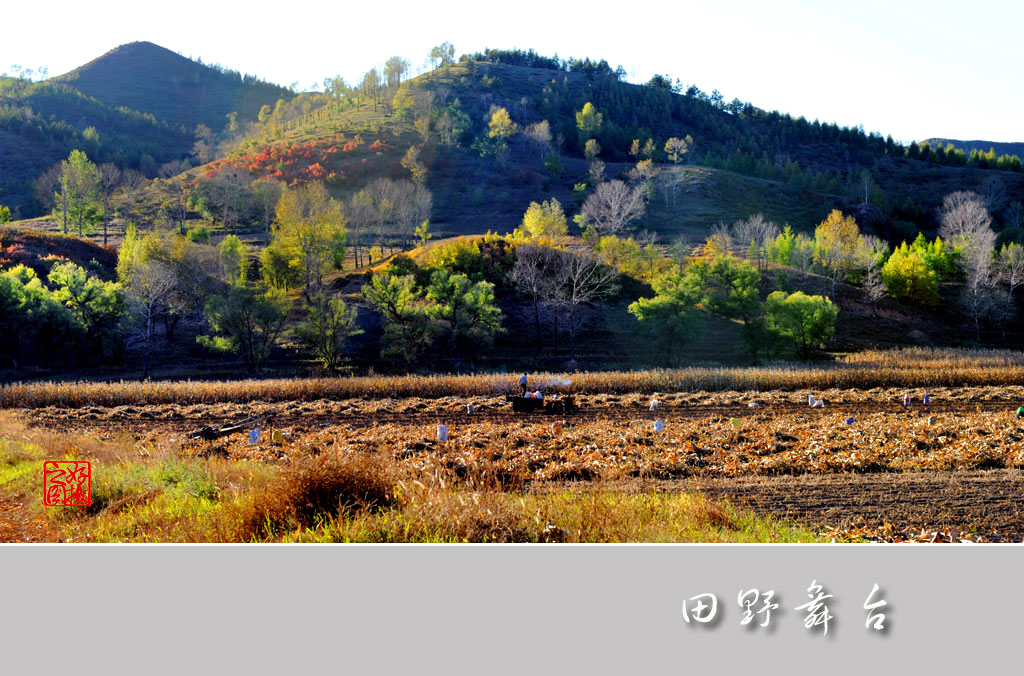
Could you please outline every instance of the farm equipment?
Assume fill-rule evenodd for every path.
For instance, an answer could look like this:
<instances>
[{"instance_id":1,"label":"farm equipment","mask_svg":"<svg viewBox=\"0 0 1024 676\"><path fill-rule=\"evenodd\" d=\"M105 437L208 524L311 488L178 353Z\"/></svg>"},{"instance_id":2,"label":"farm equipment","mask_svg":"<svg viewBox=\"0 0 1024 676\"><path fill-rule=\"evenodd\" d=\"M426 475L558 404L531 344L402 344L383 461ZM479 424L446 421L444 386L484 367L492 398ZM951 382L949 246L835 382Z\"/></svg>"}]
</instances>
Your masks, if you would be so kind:
<instances>
[{"instance_id":1,"label":"farm equipment","mask_svg":"<svg viewBox=\"0 0 1024 676\"><path fill-rule=\"evenodd\" d=\"M576 410L575 398L571 395L547 399L540 397L513 395L507 395L506 400L512 403L513 411L519 413L541 412L558 414L570 412Z\"/></svg>"},{"instance_id":2,"label":"farm equipment","mask_svg":"<svg viewBox=\"0 0 1024 676\"><path fill-rule=\"evenodd\" d=\"M266 418L258 417L252 417L242 421L224 426L218 427L207 426L193 432L188 435L188 439L202 439L210 441L226 436L235 432L247 430L255 424L264 422Z\"/></svg>"}]
</instances>

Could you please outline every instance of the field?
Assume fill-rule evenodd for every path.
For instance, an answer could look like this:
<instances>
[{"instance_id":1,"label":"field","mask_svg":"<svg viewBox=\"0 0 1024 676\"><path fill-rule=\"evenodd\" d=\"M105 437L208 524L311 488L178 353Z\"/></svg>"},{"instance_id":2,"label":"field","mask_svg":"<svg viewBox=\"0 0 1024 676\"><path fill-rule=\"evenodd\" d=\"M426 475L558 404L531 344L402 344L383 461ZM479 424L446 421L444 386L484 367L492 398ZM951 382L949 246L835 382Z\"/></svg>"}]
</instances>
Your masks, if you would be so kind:
<instances>
[{"instance_id":1,"label":"field","mask_svg":"<svg viewBox=\"0 0 1024 676\"><path fill-rule=\"evenodd\" d=\"M1016 353L945 353L918 351L864 355L821 369L699 370L533 376L548 393L574 394L580 410L562 415L513 413L503 394L515 379L507 375L372 378L313 381L252 381L244 383L46 384L8 386L0 392L6 412L0 428L0 539L383 541L749 541L834 540L1020 541L1024 535L1024 514L1019 500L1024 484L1024 424L1013 414L1024 399ZM44 509L38 503L41 458L88 458L97 466L93 506L84 510ZM189 437L203 427L218 428L246 420L239 430L208 441ZM727 389L754 380L765 388ZM449 440L438 440L439 424L449 427ZM808 394L825 402L821 408L808 407ZM261 429L260 442L250 443L251 428Z\"/></svg>"}]
</instances>

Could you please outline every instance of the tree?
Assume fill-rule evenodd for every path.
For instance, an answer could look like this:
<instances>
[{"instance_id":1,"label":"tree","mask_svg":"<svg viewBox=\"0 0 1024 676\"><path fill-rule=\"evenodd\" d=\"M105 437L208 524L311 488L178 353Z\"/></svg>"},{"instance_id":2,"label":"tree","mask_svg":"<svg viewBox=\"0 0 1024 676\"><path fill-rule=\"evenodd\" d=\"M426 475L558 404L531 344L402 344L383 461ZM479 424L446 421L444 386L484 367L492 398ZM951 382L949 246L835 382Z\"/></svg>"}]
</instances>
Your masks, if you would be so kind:
<instances>
[{"instance_id":1,"label":"tree","mask_svg":"<svg viewBox=\"0 0 1024 676\"><path fill-rule=\"evenodd\" d=\"M298 259L292 258L292 254L282 242L273 241L260 252L260 261L264 280L271 288L280 289L286 292L290 289L302 287L303 279L303 270Z\"/></svg>"},{"instance_id":2,"label":"tree","mask_svg":"<svg viewBox=\"0 0 1024 676\"><path fill-rule=\"evenodd\" d=\"M324 368L332 370L340 366L344 356L344 346L347 339L364 332L356 325L357 309L347 307L342 298L336 297L329 300L323 295L316 295L307 305L307 319L293 330L295 337L309 349Z\"/></svg>"},{"instance_id":3,"label":"tree","mask_svg":"<svg viewBox=\"0 0 1024 676\"><path fill-rule=\"evenodd\" d=\"M698 259L691 262L686 271L691 280L690 284L701 292L701 303L712 313L725 319L742 321L741 335L753 358L757 358L761 349L771 347L763 317L763 309L759 296L761 276L751 264L726 253L719 253L710 260Z\"/></svg>"},{"instance_id":4,"label":"tree","mask_svg":"<svg viewBox=\"0 0 1024 676\"><path fill-rule=\"evenodd\" d=\"M560 176L563 170L563 166L561 161L560 156L556 150L552 148L546 154L544 162L544 166L553 180L557 180Z\"/></svg>"},{"instance_id":5,"label":"tree","mask_svg":"<svg viewBox=\"0 0 1024 676\"><path fill-rule=\"evenodd\" d=\"M209 163L214 157L214 151L216 143L212 130L206 125L201 123L196 126L194 132L195 140L192 151L200 165Z\"/></svg>"},{"instance_id":6,"label":"tree","mask_svg":"<svg viewBox=\"0 0 1024 676\"><path fill-rule=\"evenodd\" d=\"M432 48L430 52L430 57L435 63L434 67L436 70L438 62L443 67L449 66L454 60L455 47L449 42L445 41L439 45Z\"/></svg>"},{"instance_id":7,"label":"tree","mask_svg":"<svg viewBox=\"0 0 1024 676\"><path fill-rule=\"evenodd\" d=\"M441 328L427 313L427 304L416 291L415 278L411 275L396 275L387 272L374 275L370 282L362 287L362 296L382 317L384 325L381 354L386 359L398 361L407 366L417 363Z\"/></svg>"},{"instance_id":8,"label":"tree","mask_svg":"<svg viewBox=\"0 0 1024 676\"><path fill-rule=\"evenodd\" d=\"M322 290L323 276L330 271L341 267L344 259L346 236L346 219L339 204L329 196L325 187L319 183L307 183L295 189L285 190L277 204L274 235L301 265L308 296L314 295Z\"/></svg>"},{"instance_id":9,"label":"tree","mask_svg":"<svg viewBox=\"0 0 1024 676\"><path fill-rule=\"evenodd\" d=\"M527 297L532 305L538 354L543 347L541 321L541 307L555 299L555 282L562 259L556 250L549 247L530 244L523 244L515 248L515 261L508 274L508 280L519 293Z\"/></svg>"},{"instance_id":10,"label":"tree","mask_svg":"<svg viewBox=\"0 0 1024 676\"><path fill-rule=\"evenodd\" d=\"M171 266L161 260L142 258L132 263L128 277L125 284L130 311L135 318L136 333L142 342L144 359L142 379L148 378L155 321L163 313L167 312L169 300L176 286L177 278Z\"/></svg>"},{"instance_id":11,"label":"tree","mask_svg":"<svg viewBox=\"0 0 1024 676\"><path fill-rule=\"evenodd\" d=\"M998 275L995 269L993 254L996 236L991 227L991 217L982 197L972 192L958 191L946 196L939 213L940 221L939 235L961 250L961 260L965 279L959 301L960 308L971 320L974 325L976 340L980 340L980 320L991 313L996 304L995 287L998 282Z\"/></svg>"},{"instance_id":12,"label":"tree","mask_svg":"<svg viewBox=\"0 0 1024 676\"><path fill-rule=\"evenodd\" d=\"M232 285L222 294L214 295L207 304L206 311L211 326L218 335L197 337L197 342L213 350L232 352L240 355L250 372L258 372L266 360L281 334L292 302L284 296L283 292L255 285Z\"/></svg>"},{"instance_id":13,"label":"tree","mask_svg":"<svg viewBox=\"0 0 1024 676\"><path fill-rule=\"evenodd\" d=\"M499 140L506 140L518 132L518 125L512 121L507 110L504 107L495 109L492 114L489 123L488 137Z\"/></svg>"},{"instance_id":14,"label":"tree","mask_svg":"<svg viewBox=\"0 0 1024 676\"><path fill-rule=\"evenodd\" d=\"M603 125L603 114L597 111L594 105L589 101L584 104L582 109L575 114L576 123L579 139L581 149L587 140L597 135L600 131Z\"/></svg>"},{"instance_id":15,"label":"tree","mask_svg":"<svg viewBox=\"0 0 1024 676\"><path fill-rule=\"evenodd\" d=\"M467 276L441 268L432 273L426 296L430 316L445 323L455 355L460 361L464 354L468 354L471 360L476 347L491 345L496 333L501 332L502 311L495 304L493 291L494 285L487 281L471 282Z\"/></svg>"},{"instance_id":16,"label":"tree","mask_svg":"<svg viewBox=\"0 0 1024 676\"><path fill-rule=\"evenodd\" d=\"M538 147L541 159L545 156L551 145L552 139L550 124L546 119L540 122L531 124L526 127L524 131L525 135Z\"/></svg>"},{"instance_id":17,"label":"tree","mask_svg":"<svg viewBox=\"0 0 1024 676\"><path fill-rule=\"evenodd\" d=\"M938 302L938 275L927 264L923 257L916 251L910 249L904 242L887 260L881 271L881 278L889 294L897 300L909 302L925 306L935 306Z\"/></svg>"},{"instance_id":18,"label":"tree","mask_svg":"<svg viewBox=\"0 0 1024 676\"><path fill-rule=\"evenodd\" d=\"M11 213L9 208L3 205L0 205L0 224L6 224L10 222L11 218Z\"/></svg>"},{"instance_id":19,"label":"tree","mask_svg":"<svg viewBox=\"0 0 1024 676\"><path fill-rule=\"evenodd\" d=\"M601 147L596 139L588 139L585 144L584 149L584 156L588 161L592 161L601 153Z\"/></svg>"},{"instance_id":20,"label":"tree","mask_svg":"<svg viewBox=\"0 0 1024 676\"><path fill-rule=\"evenodd\" d=\"M406 152L401 161L401 165L409 171L414 182L421 185L425 183L427 176L428 167L419 161L419 155L420 151L419 147L412 145Z\"/></svg>"},{"instance_id":21,"label":"tree","mask_svg":"<svg viewBox=\"0 0 1024 676\"><path fill-rule=\"evenodd\" d=\"M95 354L103 361L105 357L103 346L106 341L114 342L119 339L120 322L125 311L124 293L117 282L106 282L94 276L89 275L86 270L72 262L54 264L48 275L48 280L54 288L54 298L69 308L76 319L81 323L87 338L94 343Z\"/></svg>"},{"instance_id":22,"label":"tree","mask_svg":"<svg viewBox=\"0 0 1024 676\"><path fill-rule=\"evenodd\" d=\"M768 257L768 251L772 243L776 241L780 234L778 226L765 218L761 213L750 216L747 220L738 221L731 227L734 240L741 246L746 247L749 257L756 261L758 271L762 273L766 270L766 265Z\"/></svg>"},{"instance_id":23,"label":"tree","mask_svg":"<svg viewBox=\"0 0 1024 676\"><path fill-rule=\"evenodd\" d=\"M409 71L410 65L407 60L399 56L391 56L385 63L385 71L389 88L396 89L401 85L402 77Z\"/></svg>"},{"instance_id":24,"label":"tree","mask_svg":"<svg viewBox=\"0 0 1024 676\"><path fill-rule=\"evenodd\" d=\"M84 236L87 227L97 221L102 212L98 201L100 182L100 176L96 166L88 158L85 153L79 150L73 150L67 159L60 164L60 177L55 198L56 217L62 222L63 233L67 234L69 221L77 225L80 236Z\"/></svg>"},{"instance_id":25,"label":"tree","mask_svg":"<svg viewBox=\"0 0 1024 676\"><path fill-rule=\"evenodd\" d=\"M568 234L567 220L560 204L557 199L553 198L542 203L531 202L523 218L521 226L530 236L533 241L544 241L557 244Z\"/></svg>"},{"instance_id":26,"label":"tree","mask_svg":"<svg viewBox=\"0 0 1024 676\"><path fill-rule=\"evenodd\" d=\"M570 359L575 361L575 337L585 320L583 312L586 306L608 298L616 291L619 272L605 265L591 254L563 253L555 283L554 302L562 309L570 336Z\"/></svg>"},{"instance_id":27,"label":"tree","mask_svg":"<svg viewBox=\"0 0 1024 676\"><path fill-rule=\"evenodd\" d=\"M665 144L664 149L669 159L673 164L677 164L685 159L686 154L688 153L693 140L688 134L685 138L672 137L667 140Z\"/></svg>"},{"instance_id":28,"label":"tree","mask_svg":"<svg viewBox=\"0 0 1024 676\"><path fill-rule=\"evenodd\" d=\"M1024 247L1014 241L1002 246L999 251L997 260L1003 281L1008 285L1008 295L1012 298L1016 287L1024 283Z\"/></svg>"},{"instance_id":29,"label":"tree","mask_svg":"<svg viewBox=\"0 0 1024 676\"><path fill-rule=\"evenodd\" d=\"M637 188L630 188L624 181L614 180L598 185L594 193L587 197L582 207L582 212L600 234L615 234L621 231L631 222L643 216L646 209L641 190Z\"/></svg>"},{"instance_id":30,"label":"tree","mask_svg":"<svg viewBox=\"0 0 1024 676\"><path fill-rule=\"evenodd\" d=\"M659 354L663 355L668 365L679 365L685 346L698 335L703 325L703 318L697 307L701 297L701 291L693 285L694 277L685 274L680 266L675 265L652 281L652 287L656 295L652 298L640 298L629 306L628 310L648 331L655 342L655 346Z\"/></svg>"},{"instance_id":31,"label":"tree","mask_svg":"<svg viewBox=\"0 0 1024 676\"><path fill-rule=\"evenodd\" d=\"M283 185L279 180L267 178L258 180L252 183L250 189L253 204L258 218L268 238L271 236L271 227L275 217L277 204L284 189Z\"/></svg>"},{"instance_id":32,"label":"tree","mask_svg":"<svg viewBox=\"0 0 1024 676\"><path fill-rule=\"evenodd\" d=\"M229 284L237 284L244 283L247 275L248 261L248 254L245 246L236 235L227 235L222 241L218 247L219 261L222 275Z\"/></svg>"},{"instance_id":33,"label":"tree","mask_svg":"<svg viewBox=\"0 0 1024 676\"><path fill-rule=\"evenodd\" d=\"M809 357L813 349L823 347L825 342L834 332L834 327L838 314L838 309L828 298L821 296L809 296L800 291L788 295L780 291L775 291L766 299L766 313L769 328L793 343L798 354L805 359Z\"/></svg>"},{"instance_id":34,"label":"tree","mask_svg":"<svg viewBox=\"0 0 1024 676\"><path fill-rule=\"evenodd\" d=\"M827 272L831 280L831 295L835 296L836 283L840 280L845 280L854 268L855 254L861 237L859 229L852 216L845 216L838 210L833 210L825 220L815 228L815 259Z\"/></svg>"}]
</instances>

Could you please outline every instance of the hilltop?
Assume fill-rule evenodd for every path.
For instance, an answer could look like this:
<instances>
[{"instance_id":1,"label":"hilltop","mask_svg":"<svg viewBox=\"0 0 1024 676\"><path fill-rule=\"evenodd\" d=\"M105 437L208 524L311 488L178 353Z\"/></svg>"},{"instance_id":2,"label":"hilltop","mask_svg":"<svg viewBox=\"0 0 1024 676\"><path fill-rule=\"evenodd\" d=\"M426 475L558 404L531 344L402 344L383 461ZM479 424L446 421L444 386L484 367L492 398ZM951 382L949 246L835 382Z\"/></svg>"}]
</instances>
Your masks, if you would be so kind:
<instances>
[{"instance_id":1,"label":"hilltop","mask_svg":"<svg viewBox=\"0 0 1024 676\"><path fill-rule=\"evenodd\" d=\"M290 90L225 68L205 65L149 42L133 42L118 47L76 69L52 79L55 83L68 84L84 94L113 107L123 107L148 114L175 127L184 126L189 133L201 122L217 132L227 124L226 115L235 111L242 119L255 119L261 107L292 95Z\"/></svg>"},{"instance_id":2,"label":"hilltop","mask_svg":"<svg viewBox=\"0 0 1024 676\"><path fill-rule=\"evenodd\" d=\"M84 150L95 163L111 162L122 170L134 169L151 178L162 164L187 158L192 154L196 125L204 124L217 134L229 124L226 114L237 111L236 125L255 119L260 108L292 95L289 90L226 69L202 65L153 44L141 42L124 45L68 73L38 83L11 77L0 78L0 202L24 218L41 212L42 208L34 199L33 182L54 164L66 158L72 149Z\"/></svg>"}]
</instances>

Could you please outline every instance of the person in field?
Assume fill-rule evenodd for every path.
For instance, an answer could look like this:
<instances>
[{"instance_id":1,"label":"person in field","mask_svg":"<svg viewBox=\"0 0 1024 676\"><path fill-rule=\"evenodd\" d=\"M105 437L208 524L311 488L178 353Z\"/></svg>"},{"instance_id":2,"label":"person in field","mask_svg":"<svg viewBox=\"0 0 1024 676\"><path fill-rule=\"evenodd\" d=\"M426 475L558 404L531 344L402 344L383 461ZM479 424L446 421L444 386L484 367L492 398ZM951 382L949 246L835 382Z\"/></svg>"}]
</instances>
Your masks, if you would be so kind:
<instances>
[{"instance_id":1,"label":"person in field","mask_svg":"<svg viewBox=\"0 0 1024 676\"><path fill-rule=\"evenodd\" d=\"M522 396L526 396L528 384L528 377L526 373L524 373L519 380L519 383L521 388Z\"/></svg>"}]
</instances>

